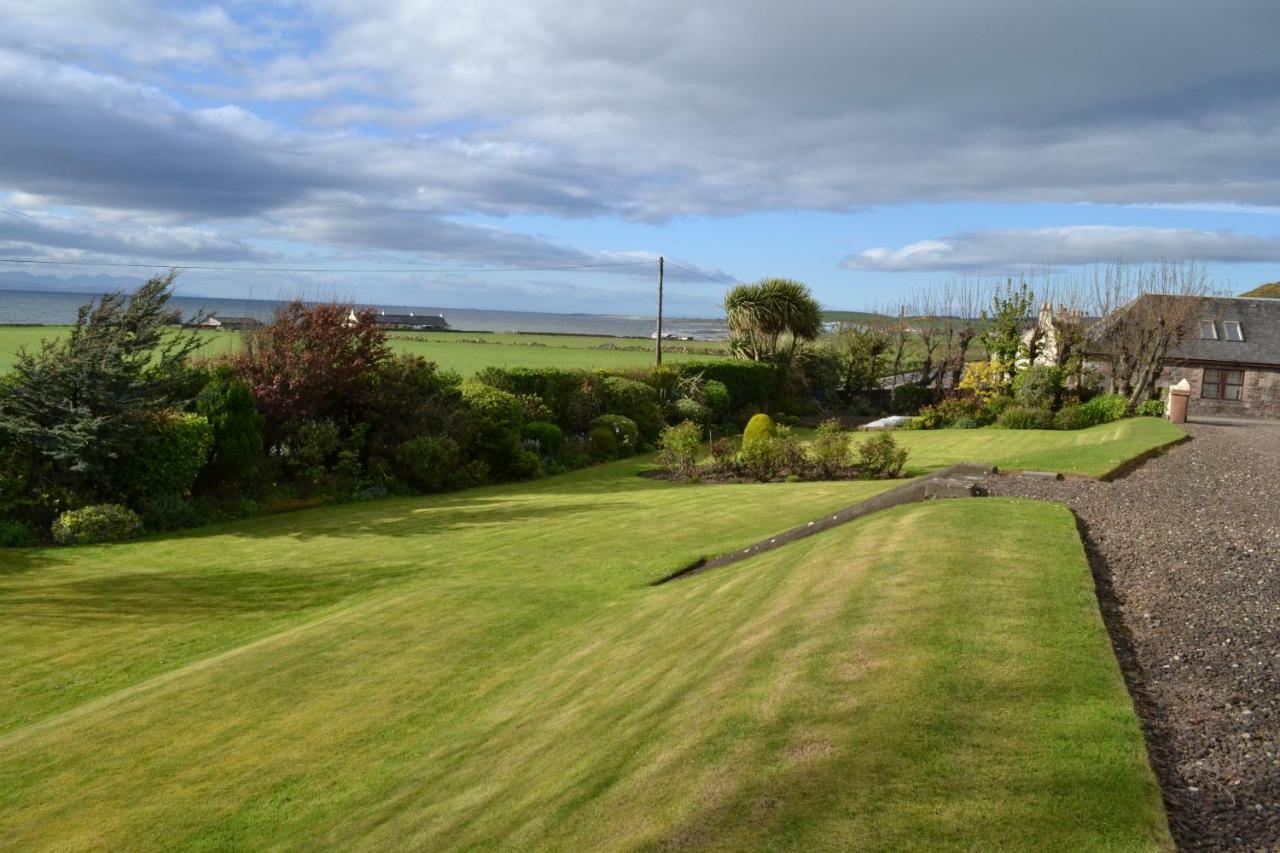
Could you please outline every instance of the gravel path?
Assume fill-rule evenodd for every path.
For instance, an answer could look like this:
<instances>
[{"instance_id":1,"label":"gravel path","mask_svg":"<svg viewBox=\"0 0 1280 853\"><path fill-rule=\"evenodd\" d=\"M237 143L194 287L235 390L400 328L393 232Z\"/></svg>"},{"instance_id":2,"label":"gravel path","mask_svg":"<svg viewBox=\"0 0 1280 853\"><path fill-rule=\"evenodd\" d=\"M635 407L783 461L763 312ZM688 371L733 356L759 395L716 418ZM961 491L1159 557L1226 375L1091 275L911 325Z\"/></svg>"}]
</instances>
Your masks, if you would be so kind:
<instances>
[{"instance_id":1,"label":"gravel path","mask_svg":"<svg viewBox=\"0 0 1280 853\"><path fill-rule=\"evenodd\" d=\"M1280 425L1218 426L1188 425L1192 439L1114 483L1075 479L1056 481L1015 476L989 477L989 493L1062 501L1076 513L1093 563L1104 615L1148 734L1149 747L1164 790L1175 839L1184 850L1280 849Z\"/></svg>"}]
</instances>

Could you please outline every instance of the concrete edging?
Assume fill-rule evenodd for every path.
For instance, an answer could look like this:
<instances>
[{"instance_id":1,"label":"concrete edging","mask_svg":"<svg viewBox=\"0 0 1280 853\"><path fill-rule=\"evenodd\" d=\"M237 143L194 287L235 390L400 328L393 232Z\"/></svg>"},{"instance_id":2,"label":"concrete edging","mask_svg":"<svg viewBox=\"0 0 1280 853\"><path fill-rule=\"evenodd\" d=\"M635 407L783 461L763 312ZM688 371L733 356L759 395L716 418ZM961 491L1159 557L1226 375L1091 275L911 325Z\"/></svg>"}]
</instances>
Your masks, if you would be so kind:
<instances>
[{"instance_id":1,"label":"concrete edging","mask_svg":"<svg viewBox=\"0 0 1280 853\"><path fill-rule=\"evenodd\" d=\"M994 466L962 463L907 482L900 486L848 507L729 553L711 558L703 558L653 583L655 586L699 573L706 570L739 562L795 541L896 506L937 498L976 497L986 493L979 482L988 475L998 471Z\"/></svg>"}]
</instances>

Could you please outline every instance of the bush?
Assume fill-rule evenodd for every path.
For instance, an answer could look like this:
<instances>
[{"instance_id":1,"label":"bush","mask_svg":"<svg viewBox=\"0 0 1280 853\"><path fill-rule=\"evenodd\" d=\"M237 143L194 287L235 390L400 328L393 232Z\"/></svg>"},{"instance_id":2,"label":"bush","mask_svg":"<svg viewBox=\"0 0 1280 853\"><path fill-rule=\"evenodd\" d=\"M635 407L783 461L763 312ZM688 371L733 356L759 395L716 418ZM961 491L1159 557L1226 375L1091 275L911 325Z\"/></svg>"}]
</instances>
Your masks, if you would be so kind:
<instances>
[{"instance_id":1,"label":"bush","mask_svg":"<svg viewBox=\"0 0 1280 853\"><path fill-rule=\"evenodd\" d=\"M586 371L580 370L553 368L508 368L490 367L482 370L475 376L475 380L495 388L517 395L537 395L545 406L557 415L562 416L572 396L580 389L587 375ZM561 420L561 427L566 425Z\"/></svg>"},{"instance_id":2,"label":"bush","mask_svg":"<svg viewBox=\"0 0 1280 853\"><path fill-rule=\"evenodd\" d=\"M23 522L10 520L0 520L0 548L16 548L33 547L39 543L38 538L31 526Z\"/></svg>"},{"instance_id":3,"label":"bush","mask_svg":"<svg viewBox=\"0 0 1280 853\"><path fill-rule=\"evenodd\" d=\"M709 426L714 420L713 413L709 407L695 400L687 398L683 398L676 401L674 408L676 418L680 421L689 421L704 427Z\"/></svg>"},{"instance_id":4,"label":"bush","mask_svg":"<svg viewBox=\"0 0 1280 853\"><path fill-rule=\"evenodd\" d=\"M616 457L623 457L632 455L639 449L640 439L638 428L635 422L629 418L621 415L608 414L596 418L591 424L591 434L595 435L595 431L602 428L610 430L616 440Z\"/></svg>"},{"instance_id":5,"label":"bush","mask_svg":"<svg viewBox=\"0 0 1280 853\"><path fill-rule=\"evenodd\" d=\"M1013 405L1015 401L1012 397L1001 395L990 398L983 406L980 420L988 424L995 423L1006 409Z\"/></svg>"},{"instance_id":6,"label":"bush","mask_svg":"<svg viewBox=\"0 0 1280 853\"><path fill-rule=\"evenodd\" d=\"M716 380L707 380L703 387L703 395L705 404L717 417L723 417L730 410L732 398L727 386L723 382Z\"/></svg>"},{"instance_id":7,"label":"bush","mask_svg":"<svg viewBox=\"0 0 1280 853\"><path fill-rule=\"evenodd\" d=\"M1060 399L1065 381L1065 372L1061 367L1042 365L1031 365L1017 374L1013 382L1013 395L1018 405L1028 408L1052 408Z\"/></svg>"},{"instance_id":8,"label":"bush","mask_svg":"<svg viewBox=\"0 0 1280 853\"><path fill-rule=\"evenodd\" d=\"M539 421L535 421L524 425L521 432L523 439L527 442L535 442L537 452L544 457L554 458L558 455L563 444L563 431L553 423Z\"/></svg>"},{"instance_id":9,"label":"bush","mask_svg":"<svg viewBox=\"0 0 1280 853\"><path fill-rule=\"evenodd\" d=\"M658 443L660 448L659 463L670 472L685 479L692 479L696 471L696 459L701 447L702 430L699 424L689 421L685 421L677 425L665 428L661 434Z\"/></svg>"},{"instance_id":10,"label":"bush","mask_svg":"<svg viewBox=\"0 0 1280 853\"><path fill-rule=\"evenodd\" d=\"M590 429L588 436L587 450L592 461L599 462L606 462L618 458L618 442L613 430L607 426L602 425Z\"/></svg>"},{"instance_id":11,"label":"bush","mask_svg":"<svg viewBox=\"0 0 1280 853\"><path fill-rule=\"evenodd\" d=\"M951 423L949 428L956 429L977 429L983 425L976 418L964 417L956 420Z\"/></svg>"},{"instance_id":12,"label":"bush","mask_svg":"<svg viewBox=\"0 0 1280 853\"><path fill-rule=\"evenodd\" d=\"M1096 396L1079 407L1089 426L1121 420L1129 415L1127 398L1122 395L1114 394Z\"/></svg>"},{"instance_id":13,"label":"bush","mask_svg":"<svg viewBox=\"0 0 1280 853\"><path fill-rule=\"evenodd\" d=\"M997 397L1003 396L1008 384L1003 370L990 360L966 363L957 391L958 390L971 393L981 402L985 403Z\"/></svg>"},{"instance_id":14,"label":"bush","mask_svg":"<svg viewBox=\"0 0 1280 853\"><path fill-rule=\"evenodd\" d=\"M340 434L338 426L331 419L304 421L298 426L288 444L286 464L295 479L307 490L318 488L326 481L330 472L330 466L340 447Z\"/></svg>"},{"instance_id":15,"label":"bush","mask_svg":"<svg viewBox=\"0 0 1280 853\"><path fill-rule=\"evenodd\" d=\"M773 420L769 415L761 413L753 416L748 423L743 433L742 448L745 452L755 442L775 437L777 433L777 428Z\"/></svg>"},{"instance_id":16,"label":"bush","mask_svg":"<svg viewBox=\"0 0 1280 853\"><path fill-rule=\"evenodd\" d=\"M914 383L908 383L893 388L891 399L891 409L895 414L910 415L917 414L922 407L932 402L934 398L933 390Z\"/></svg>"},{"instance_id":17,"label":"bush","mask_svg":"<svg viewBox=\"0 0 1280 853\"><path fill-rule=\"evenodd\" d=\"M632 421L645 441L655 440L663 425L657 390L643 383L620 376L605 376L600 382L600 398L604 414L624 416Z\"/></svg>"},{"instance_id":18,"label":"bush","mask_svg":"<svg viewBox=\"0 0 1280 853\"><path fill-rule=\"evenodd\" d=\"M464 405L472 419L469 441L463 449L468 456L485 464L493 478L510 479L522 477L527 464L516 457L523 452L521 434L523 409L519 398L511 393L500 390L475 380L462 382L459 388Z\"/></svg>"},{"instance_id":19,"label":"bush","mask_svg":"<svg viewBox=\"0 0 1280 853\"><path fill-rule=\"evenodd\" d=\"M1085 415L1081 410L1081 405L1068 405L1059 410L1054 417L1055 428L1061 430L1076 430L1084 428L1090 425Z\"/></svg>"},{"instance_id":20,"label":"bush","mask_svg":"<svg viewBox=\"0 0 1280 853\"><path fill-rule=\"evenodd\" d=\"M175 494L163 494L144 500L140 507L142 520L146 529L152 531L166 531L200 526L209 522L209 514L190 500Z\"/></svg>"},{"instance_id":21,"label":"bush","mask_svg":"<svg viewBox=\"0 0 1280 853\"><path fill-rule=\"evenodd\" d=\"M683 376L701 375L706 384L714 381L724 385L727 389L733 405L739 408L753 406L763 409L773 408L780 392L781 373L778 367L771 363L740 360L682 362L677 366Z\"/></svg>"},{"instance_id":22,"label":"bush","mask_svg":"<svg viewBox=\"0 0 1280 853\"><path fill-rule=\"evenodd\" d=\"M900 476L908 457L908 449L899 447L890 431L878 431L858 445L856 464L864 478L879 479L891 479Z\"/></svg>"},{"instance_id":23,"label":"bush","mask_svg":"<svg viewBox=\"0 0 1280 853\"><path fill-rule=\"evenodd\" d=\"M399 479L416 490L428 493L442 491L466 485L467 478L462 469L462 454L457 442L446 436L421 436L401 443L395 451L396 473Z\"/></svg>"},{"instance_id":24,"label":"bush","mask_svg":"<svg viewBox=\"0 0 1280 853\"><path fill-rule=\"evenodd\" d=\"M926 406L921 409L919 414L912 418L911 425L912 429L923 430L933 430L945 428L947 426L947 422L940 411L936 408L932 406Z\"/></svg>"},{"instance_id":25,"label":"bush","mask_svg":"<svg viewBox=\"0 0 1280 853\"><path fill-rule=\"evenodd\" d=\"M54 541L60 545L80 545L127 540L138 535L143 529L142 519L127 507L117 504L98 504L62 513L52 524L51 531Z\"/></svg>"},{"instance_id":26,"label":"bush","mask_svg":"<svg viewBox=\"0 0 1280 853\"><path fill-rule=\"evenodd\" d=\"M212 430L213 442L207 465L201 475L201 483L206 486L227 484L244 486L254 484L263 458L263 432L265 419L258 411L250 388L235 378L229 368L222 368L200 392L196 400L196 411L207 419Z\"/></svg>"},{"instance_id":27,"label":"bush","mask_svg":"<svg viewBox=\"0 0 1280 853\"><path fill-rule=\"evenodd\" d=\"M813 459L823 478L830 479L848 463L850 437L838 419L830 419L820 424L815 438L810 446Z\"/></svg>"},{"instance_id":28,"label":"bush","mask_svg":"<svg viewBox=\"0 0 1280 853\"><path fill-rule=\"evenodd\" d=\"M188 495L214 444L214 430L204 415L174 411L166 411L146 417L138 433L138 444L122 459L118 479L122 493L129 496L132 502L140 502L148 498L167 495L183 496Z\"/></svg>"},{"instance_id":29,"label":"bush","mask_svg":"<svg viewBox=\"0 0 1280 853\"><path fill-rule=\"evenodd\" d=\"M1163 417L1165 413L1165 401L1161 399L1150 399L1142 402L1137 408L1136 413L1138 416Z\"/></svg>"},{"instance_id":30,"label":"bush","mask_svg":"<svg viewBox=\"0 0 1280 853\"><path fill-rule=\"evenodd\" d=\"M1033 408L1015 405L1006 408L1000 416L997 422L1001 428L1018 430L1037 429L1053 429L1055 425L1053 412L1044 408Z\"/></svg>"}]
</instances>

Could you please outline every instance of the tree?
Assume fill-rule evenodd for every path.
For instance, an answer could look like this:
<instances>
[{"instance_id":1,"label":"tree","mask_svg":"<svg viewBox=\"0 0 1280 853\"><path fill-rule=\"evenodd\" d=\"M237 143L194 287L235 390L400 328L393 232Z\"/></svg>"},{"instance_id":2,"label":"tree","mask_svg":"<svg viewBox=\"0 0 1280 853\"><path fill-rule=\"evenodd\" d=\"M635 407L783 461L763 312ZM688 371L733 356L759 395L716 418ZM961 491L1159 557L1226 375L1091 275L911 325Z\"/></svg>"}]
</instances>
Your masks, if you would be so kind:
<instances>
[{"instance_id":1,"label":"tree","mask_svg":"<svg viewBox=\"0 0 1280 853\"><path fill-rule=\"evenodd\" d=\"M359 417L359 410L371 391L370 372L390 356L390 348L370 309L357 313L350 304L327 303L308 306L297 300L279 309L270 324L245 336L243 349L229 360L240 379L249 385L266 420L266 446L273 447L306 420L330 419L345 430L353 426Z\"/></svg>"},{"instance_id":2,"label":"tree","mask_svg":"<svg viewBox=\"0 0 1280 853\"><path fill-rule=\"evenodd\" d=\"M737 357L760 361L789 360L801 342L817 339L822 327L821 308L806 285L789 279L769 278L753 284L738 284L726 294L724 305L730 330L730 349Z\"/></svg>"},{"instance_id":3,"label":"tree","mask_svg":"<svg viewBox=\"0 0 1280 853\"><path fill-rule=\"evenodd\" d=\"M992 293L990 309L982 314L989 327L983 336L984 345L1010 383L1016 374L1019 355L1025 354L1022 339L1025 323L1034 302L1035 295L1024 279L1016 287L1010 278L1003 289L997 289Z\"/></svg>"},{"instance_id":4,"label":"tree","mask_svg":"<svg viewBox=\"0 0 1280 853\"><path fill-rule=\"evenodd\" d=\"M161 412L187 405L188 358L201 344L195 333L176 332L168 328L181 320L180 312L168 306L177 272L152 277L131 296L116 291L80 308L73 330L63 338L43 342L37 352L22 351L0 394L0 446L8 447L9 464L23 469L28 493L45 495L48 511L60 504L115 498L122 459L144 452L149 423Z\"/></svg>"},{"instance_id":5,"label":"tree","mask_svg":"<svg viewBox=\"0 0 1280 853\"><path fill-rule=\"evenodd\" d=\"M1111 264L1101 276L1095 274L1093 296L1096 308L1104 318L1090 333L1090 347L1107 367L1111 393L1126 395L1130 411L1149 397L1169 352L1199 332L1201 321L1206 319L1203 298L1210 293L1210 284L1204 266L1195 262L1165 263L1132 268Z\"/></svg>"},{"instance_id":6,"label":"tree","mask_svg":"<svg viewBox=\"0 0 1280 853\"><path fill-rule=\"evenodd\" d=\"M840 329L835 338L835 347L839 356L842 386L847 391L859 391L878 387L881 370L881 358L889 349L891 342L889 334L878 328L870 326L861 327L847 326Z\"/></svg>"}]
</instances>

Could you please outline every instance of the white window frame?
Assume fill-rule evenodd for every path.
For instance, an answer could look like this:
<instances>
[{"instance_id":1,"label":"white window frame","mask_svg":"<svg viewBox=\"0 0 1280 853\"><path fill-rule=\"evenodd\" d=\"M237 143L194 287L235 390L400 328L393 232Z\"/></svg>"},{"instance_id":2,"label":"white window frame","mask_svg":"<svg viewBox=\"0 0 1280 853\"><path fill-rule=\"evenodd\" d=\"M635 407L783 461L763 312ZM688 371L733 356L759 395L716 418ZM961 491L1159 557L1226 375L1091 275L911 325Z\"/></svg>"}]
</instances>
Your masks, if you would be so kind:
<instances>
[{"instance_id":1,"label":"white window frame","mask_svg":"<svg viewBox=\"0 0 1280 853\"><path fill-rule=\"evenodd\" d=\"M1244 342L1244 337L1242 324L1238 321L1232 320L1223 321L1224 339L1230 342ZM1236 337L1232 337L1232 327L1234 327Z\"/></svg>"},{"instance_id":2,"label":"white window frame","mask_svg":"<svg viewBox=\"0 0 1280 853\"><path fill-rule=\"evenodd\" d=\"M1216 322L1212 320L1207 321L1201 321L1200 326L1200 336L1202 340L1218 340ZM1210 334L1206 335L1206 326L1209 333Z\"/></svg>"}]
</instances>

